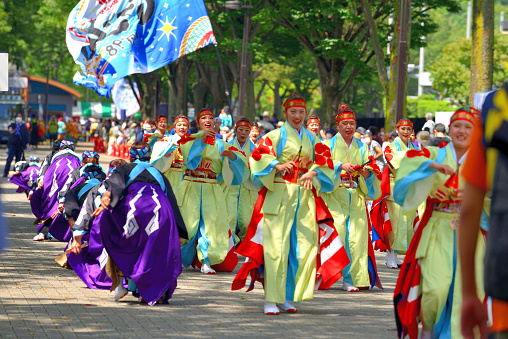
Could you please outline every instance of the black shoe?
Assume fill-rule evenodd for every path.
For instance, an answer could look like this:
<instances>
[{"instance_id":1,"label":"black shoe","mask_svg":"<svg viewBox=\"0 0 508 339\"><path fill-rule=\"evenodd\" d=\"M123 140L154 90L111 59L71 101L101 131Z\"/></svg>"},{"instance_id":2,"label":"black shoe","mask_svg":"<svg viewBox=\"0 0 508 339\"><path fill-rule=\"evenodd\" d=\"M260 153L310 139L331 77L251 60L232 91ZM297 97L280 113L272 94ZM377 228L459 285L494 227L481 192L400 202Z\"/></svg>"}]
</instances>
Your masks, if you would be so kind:
<instances>
[{"instance_id":1,"label":"black shoe","mask_svg":"<svg viewBox=\"0 0 508 339\"><path fill-rule=\"evenodd\" d=\"M3 177L7 177L9 175L5 173L4 172Z\"/></svg>"}]
</instances>

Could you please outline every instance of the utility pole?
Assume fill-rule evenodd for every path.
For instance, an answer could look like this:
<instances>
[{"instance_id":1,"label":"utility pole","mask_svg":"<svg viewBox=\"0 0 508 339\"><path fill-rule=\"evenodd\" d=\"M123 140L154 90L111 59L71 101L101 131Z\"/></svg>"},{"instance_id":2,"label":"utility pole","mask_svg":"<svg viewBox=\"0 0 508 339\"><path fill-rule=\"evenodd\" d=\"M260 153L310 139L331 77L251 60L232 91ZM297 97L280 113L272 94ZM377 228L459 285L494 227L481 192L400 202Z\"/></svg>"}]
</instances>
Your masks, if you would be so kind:
<instances>
[{"instance_id":1,"label":"utility pole","mask_svg":"<svg viewBox=\"0 0 508 339\"><path fill-rule=\"evenodd\" d=\"M401 0L401 10L400 33L398 56L398 64L397 66L398 70L396 102L396 122L403 118L406 99L407 52L408 36L409 11L410 9L410 0Z\"/></svg>"}]
</instances>

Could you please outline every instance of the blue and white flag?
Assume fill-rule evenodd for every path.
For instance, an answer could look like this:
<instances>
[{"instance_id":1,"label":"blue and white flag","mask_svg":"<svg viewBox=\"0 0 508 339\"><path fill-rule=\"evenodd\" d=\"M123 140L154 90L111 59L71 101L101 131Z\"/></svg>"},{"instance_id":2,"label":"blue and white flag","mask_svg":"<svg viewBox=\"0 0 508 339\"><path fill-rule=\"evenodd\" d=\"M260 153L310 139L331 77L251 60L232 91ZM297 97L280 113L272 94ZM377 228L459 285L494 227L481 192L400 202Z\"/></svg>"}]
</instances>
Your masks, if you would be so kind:
<instances>
[{"instance_id":1,"label":"blue and white flag","mask_svg":"<svg viewBox=\"0 0 508 339\"><path fill-rule=\"evenodd\" d=\"M94 89L100 95L108 97L115 82L129 74L138 73L148 73L158 69L188 54L215 42L215 36L203 0L81 0L68 17L66 43L75 61L81 68L74 77L74 83Z\"/></svg>"}]
</instances>

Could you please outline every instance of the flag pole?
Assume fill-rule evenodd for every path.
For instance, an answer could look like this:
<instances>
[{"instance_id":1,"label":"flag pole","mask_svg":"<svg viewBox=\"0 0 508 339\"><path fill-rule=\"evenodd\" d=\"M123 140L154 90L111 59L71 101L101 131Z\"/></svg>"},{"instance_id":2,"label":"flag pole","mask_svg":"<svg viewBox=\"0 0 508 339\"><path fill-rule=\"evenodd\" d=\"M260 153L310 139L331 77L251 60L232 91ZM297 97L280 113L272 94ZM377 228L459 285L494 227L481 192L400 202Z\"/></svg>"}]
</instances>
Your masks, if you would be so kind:
<instances>
[{"instance_id":1,"label":"flag pole","mask_svg":"<svg viewBox=\"0 0 508 339\"><path fill-rule=\"evenodd\" d=\"M222 62L221 61L220 54L218 49L218 45L219 44L215 43L215 48L219 64L219 66L221 74L225 89L225 93L228 99L228 103L230 107L230 110L232 110L231 98L228 89L225 75Z\"/></svg>"}]
</instances>

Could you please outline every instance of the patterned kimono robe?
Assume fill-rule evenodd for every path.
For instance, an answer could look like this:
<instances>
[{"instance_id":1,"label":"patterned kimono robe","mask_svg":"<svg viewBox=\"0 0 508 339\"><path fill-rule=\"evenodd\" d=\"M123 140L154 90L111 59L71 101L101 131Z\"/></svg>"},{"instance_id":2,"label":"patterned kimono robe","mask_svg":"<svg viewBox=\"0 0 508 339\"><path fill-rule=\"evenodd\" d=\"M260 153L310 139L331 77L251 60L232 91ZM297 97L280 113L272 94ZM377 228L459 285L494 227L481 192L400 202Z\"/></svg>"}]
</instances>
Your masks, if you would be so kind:
<instances>
[{"instance_id":1,"label":"patterned kimono robe","mask_svg":"<svg viewBox=\"0 0 508 339\"><path fill-rule=\"evenodd\" d=\"M433 161L448 165L458 173L457 178L459 191L465 182L460 179L461 167L457 168L464 160L467 153L461 159L457 159L453 145L451 142L443 148L433 147L425 148L421 151L409 151L400 163L400 167L397 173L393 196L396 203L400 204L403 210L413 210L427 199L424 215L420 217L420 223L415 232L400 272L395 293L396 317L404 319L404 314L414 313L412 325L417 330L416 315L422 321L425 329L433 329L433 337L462 338L460 327L461 297L461 281L460 266L457 248L457 231L451 227L452 220L460 211L459 200L451 194L451 190L444 185L450 181L450 177L428 167ZM480 231L478 237L475 264L478 297L482 300L484 296L483 285L483 259L485 251L485 243ZM411 279L412 297L408 298L409 293L403 289L404 284L408 287ZM419 309L412 307L411 301L421 299ZM411 267L419 269L420 273L414 276L410 275ZM412 327L402 320L403 329Z\"/></svg>"},{"instance_id":2,"label":"patterned kimono robe","mask_svg":"<svg viewBox=\"0 0 508 339\"><path fill-rule=\"evenodd\" d=\"M322 169L314 168L321 183L320 190L323 194L321 196L328 207L334 219L334 224L339 236L344 242L345 248L351 263L343 271L344 281L357 287L372 287L376 284L380 286L377 276L375 261L369 253L373 254L371 242L369 235L369 229L365 198L375 199L381 194L380 190L377 165L373 162L365 167L370 171L370 176L366 179L357 172L352 173L352 179L339 169L343 162L349 162L355 165L361 165L369 161L369 152L367 148L360 140L353 138L351 145L347 144L338 132L333 138L327 140L323 143L330 148L333 165L333 169L327 168Z\"/></svg>"},{"instance_id":3,"label":"patterned kimono robe","mask_svg":"<svg viewBox=\"0 0 508 339\"><path fill-rule=\"evenodd\" d=\"M316 205L314 196L312 192L303 188L298 180L290 181L284 179L282 174L275 170L276 164L283 164L292 160L300 153L301 160L298 178L305 173L314 160L314 147L320 141L317 137L303 127L300 134L286 122L281 128L270 132L260 139L250 158L250 167L252 174L252 180L255 185L266 187L261 191L266 193L261 209L262 217L262 236L264 263L264 280L265 300L274 303L284 303L285 300L294 301L310 300L313 296L316 276L316 257L318 250L318 226L316 220Z\"/></svg>"},{"instance_id":4,"label":"patterned kimono robe","mask_svg":"<svg viewBox=\"0 0 508 339\"><path fill-rule=\"evenodd\" d=\"M246 159L244 154L218 138L212 146L201 141L202 132L181 139L180 149L187 168L175 194L189 235L189 240L182 248L182 264L187 267L193 263L197 250L197 257L202 264L214 265L222 263L231 249L229 233L230 229L227 216L226 198L222 189L218 184L222 179L229 185L240 185L244 176L244 170L246 166ZM233 162L227 157L219 156L223 151L232 148L237 157Z\"/></svg>"},{"instance_id":5,"label":"patterned kimono robe","mask_svg":"<svg viewBox=\"0 0 508 339\"><path fill-rule=\"evenodd\" d=\"M395 180L395 177L400 166L401 161L408 150L419 150L410 140L409 143L409 149L399 137L398 137L385 148L384 155L389 167L390 183L390 194L386 199L386 203L393 233L393 239L391 244L390 244L392 251L394 250L405 253L411 241L413 233L413 225L416 213L416 211L414 210L403 212L400 206L394 202L393 196Z\"/></svg>"},{"instance_id":6,"label":"patterned kimono robe","mask_svg":"<svg viewBox=\"0 0 508 339\"><path fill-rule=\"evenodd\" d=\"M257 197L258 197L259 187L255 186L250 178L250 170L248 167L244 172L244 179L242 184L229 186L225 185L224 189L224 193L226 197L227 210L228 214L228 222L234 233L239 232L240 239L243 239L247 233L248 226L251 219ZM243 148L240 147L236 137L233 140L229 142L234 147L244 152L248 159L255 147L254 143L249 138L244 144Z\"/></svg>"}]
</instances>

